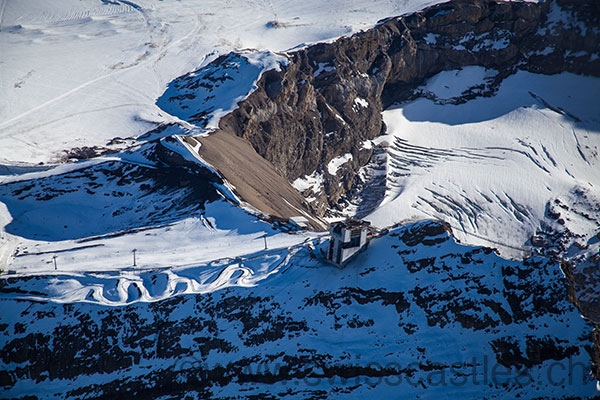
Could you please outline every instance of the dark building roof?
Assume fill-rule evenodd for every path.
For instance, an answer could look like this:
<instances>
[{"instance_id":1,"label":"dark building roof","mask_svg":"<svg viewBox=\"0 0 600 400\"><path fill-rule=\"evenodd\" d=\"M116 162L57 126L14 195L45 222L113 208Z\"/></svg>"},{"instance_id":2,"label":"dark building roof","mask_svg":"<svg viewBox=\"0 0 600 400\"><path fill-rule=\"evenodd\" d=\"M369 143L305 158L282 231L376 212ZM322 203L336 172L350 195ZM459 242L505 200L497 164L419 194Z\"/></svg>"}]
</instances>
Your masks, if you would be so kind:
<instances>
[{"instance_id":1,"label":"dark building roof","mask_svg":"<svg viewBox=\"0 0 600 400\"><path fill-rule=\"evenodd\" d=\"M360 220L349 218L344 221L340 221L330 224L334 227L334 231L338 232L341 231L341 228L345 228L350 230L367 228L371 224L367 221Z\"/></svg>"}]
</instances>

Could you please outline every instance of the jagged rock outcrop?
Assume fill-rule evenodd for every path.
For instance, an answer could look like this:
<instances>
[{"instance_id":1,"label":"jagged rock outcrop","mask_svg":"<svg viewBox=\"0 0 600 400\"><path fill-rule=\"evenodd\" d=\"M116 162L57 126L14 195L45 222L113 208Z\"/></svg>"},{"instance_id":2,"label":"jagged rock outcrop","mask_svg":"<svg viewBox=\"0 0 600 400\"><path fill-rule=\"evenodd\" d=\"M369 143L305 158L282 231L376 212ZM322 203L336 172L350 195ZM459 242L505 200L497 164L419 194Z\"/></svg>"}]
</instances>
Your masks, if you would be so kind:
<instances>
[{"instance_id":1,"label":"jagged rock outcrop","mask_svg":"<svg viewBox=\"0 0 600 400\"><path fill-rule=\"evenodd\" d=\"M564 71L582 74L600 75L600 59L596 56L600 50L600 9L596 3L573 1L556 1L539 3L470 0L447 2L407 16L390 18L371 29L329 44L320 44L287 54L291 62L279 71L272 70L265 73L258 82L258 88L231 113L221 120L220 127L248 140L259 154L271 162L279 173L291 182L315 171L323 176L324 192L304 194L316 197L312 204L314 212L321 214L329 207L335 205L343 194L351 189L358 169L367 163L372 151L365 141L376 137L385 129L380 112L392 103L404 101L422 95L414 90L425 79L439 72L471 65L479 65L499 71L495 79L495 86L517 69L552 75ZM331 174L326 166L333 158L350 153L352 158ZM492 95L494 90L493 83L490 88L472 93L470 97Z\"/></svg>"}]
</instances>

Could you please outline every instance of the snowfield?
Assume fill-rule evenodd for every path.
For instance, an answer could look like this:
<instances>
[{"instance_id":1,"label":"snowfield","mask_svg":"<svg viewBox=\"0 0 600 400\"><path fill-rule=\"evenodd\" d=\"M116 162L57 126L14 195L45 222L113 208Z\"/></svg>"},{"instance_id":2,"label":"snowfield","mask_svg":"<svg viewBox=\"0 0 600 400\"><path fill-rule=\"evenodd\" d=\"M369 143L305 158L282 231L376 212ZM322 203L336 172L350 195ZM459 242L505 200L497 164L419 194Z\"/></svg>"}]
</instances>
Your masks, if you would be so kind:
<instances>
[{"instance_id":1,"label":"snowfield","mask_svg":"<svg viewBox=\"0 0 600 400\"><path fill-rule=\"evenodd\" d=\"M285 57L274 53L318 41L326 41L372 26L379 18L418 10L436 1L413 1L397 4L377 0L367 7L330 1L325 8L309 2L251 2L235 5L187 1L137 2L59 1L51 3L4 2L0 28L0 44L3 56L0 107L0 171L3 183L58 175L88 164L63 165L48 171L46 164L67 159L66 150L88 146L115 150L136 147L135 137L145 140L176 134L196 134L215 127L219 119L251 91L262 71L285 63ZM567 75L543 77L521 72L506 79L493 97L479 98L455 105L462 95L485 89L496 71L471 66L458 71L445 71L430 79L421 89L424 98L384 112L389 134L369 143L385 153L384 171L369 164L361 174L386 180L383 199L367 218L379 226L419 219L442 218L451 223L458 238L465 243L488 245L500 249L503 255L520 257L528 253L527 242L543 220L547 203L556 197L567 198L580 188L593 199L598 199L598 115L594 105L600 93L597 79ZM86 206L78 210L78 203L57 206L51 214L47 206L34 203L3 212L9 232L3 234L0 256L8 267L13 249L31 238L17 234L28 224L41 234L46 228L43 216L60 219L64 210L73 210L70 217L82 222ZM295 181L294 187L318 193L323 177L314 175ZM331 175L352 157L348 154L331 161L326 168ZM133 227L115 219L111 232ZM38 270L16 261L11 270ZM572 229L589 236L596 226ZM174 123L163 130L147 132L159 124ZM228 52L243 49L262 49L258 52L243 50L238 57ZM221 191L228 199L234 197L225 185ZM174 79L192 70L198 72L185 78ZM356 98L355 107L364 107L364 100ZM198 86L212 80L211 87ZM73 229L74 221L64 224ZM91 163L109 161L109 157Z\"/></svg>"},{"instance_id":2,"label":"snowfield","mask_svg":"<svg viewBox=\"0 0 600 400\"><path fill-rule=\"evenodd\" d=\"M529 255L529 241L543 222L548 222L547 206L556 199L572 205L577 192L583 192L595 204L600 204L600 116L597 105L600 97L600 79L564 73L552 76L537 75L521 71L505 79L492 97L480 97L467 101L460 98L471 90L479 90L495 72L481 67L471 67L458 71L445 71L433 77L420 89L427 97L390 108L383 112L388 134L373 140L383 149L383 158L377 158L360 173L364 176L373 176L377 170L385 174L385 191L380 201L365 218L381 227L400 222L420 219L439 218L450 223L456 236L461 242L498 248L504 256L518 257ZM596 235L599 229L598 221L566 221L571 231L584 236L584 242Z\"/></svg>"},{"instance_id":3,"label":"snowfield","mask_svg":"<svg viewBox=\"0 0 600 400\"><path fill-rule=\"evenodd\" d=\"M156 103L161 109L179 118L183 121L191 122L208 130L218 129L218 123L221 118L236 108L238 103L246 98L250 93L256 89L256 83L261 76L262 72L269 70L280 70L280 66L287 64L287 59L283 56L265 51L248 51L240 53L231 53L218 58L204 67L170 83L168 88L158 99Z\"/></svg>"},{"instance_id":4,"label":"snowfield","mask_svg":"<svg viewBox=\"0 0 600 400\"><path fill-rule=\"evenodd\" d=\"M175 227L154 227L150 232L132 233L127 230L152 227L154 222L141 210L147 197L134 186L125 190L108 183L105 199L84 191L86 176L69 179L70 175L99 163L145 163L134 138L148 140L175 134L198 134L212 127L248 93L263 70L276 67L286 59L273 53L313 42L329 40L371 27L381 18L413 11L437 2L417 0L402 4L378 0L366 7L362 3L330 2L325 6L319 2L251 1L237 4L209 1L144 1L58 0L51 3L34 1L2 2L0 16L0 94L0 177L3 184L32 180L40 193L48 186L59 190L66 183L66 194L47 202L40 202L42 194L19 198L4 191L1 221L5 227L0 238L0 268L27 273L54 270L52 256L59 251L57 261L62 271L89 271L125 268L131 264L131 250L138 247L140 260L147 266L161 267L248 253L260 248L259 237L267 227L258 229L249 237L234 234L237 224L225 221L225 240L208 231L196 216L176 222ZM222 55L241 49L264 49L259 53L248 51L241 60L231 60L233 70L229 75L215 78L219 93L206 93L219 98L207 104L207 119L198 126L185 122L185 109L199 106L186 96L176 103L169 94L176 83L175 78L196 69L210 75L210 65ZM85 147L123 151L118 156L52 167L68 158L68 150ZM99 239L89 247L73 243L87 236L111 234L124 231L123 236ZM129 206L120 200L114 205L114 193L130 191ZM177 123L158 132L147 132L160 124ZM278 245L286 246L305 239L294 236ZM220 193L231 200L231 190L223 186ZM219 212L204 218L226 218ZM108 219L87 224L90 217ZM114 217L123 207L129 211Z\"/></svg>"},{"instance_id":5,"label":"snowfield","mask_svg":"<svg viewBox=\"0 0 600 400\"><path fill-rule=\"evenodd\" d=\"M267 228L256 228L248 236L208 231L204 222L211 219L228 227L218 232L236 232L236 224L211 202L207 209L181 207L136 181L124 190L115 175L123 172L137 174L136 168L156 168L143 156L144 141L174 134L197 134L214 128L220 118L252 90L262 72L286 63L285 55L275 53L317 41L325 41L372 26L381 17L417 10L435 1L413 1L397 4L377 0L367 7L329 2L325 9L310 2L283 2L228 4L187 1L117 2L59 0L51 5L36 2L2 3L0 42L3 52L0 118L0 172L3 232L0 241L1 266L18 274L53 271L53 255L59 251L61 271L90 271L125 268L135 247L147 266L159 268L245 254L257 250L251 245ZM345 212L365 217L379 227L423 219L442 219L449 223L460 242L497 248L506 257L523 257L530 253L530 241L543 223L549 223L548 208L553 201L575 202L583 195L591 205L600 203L599 137L600 121L596 105L600 94L599 79L565 74L547 77L519 71L505 79L490 98L480 96L490 89L496 71L474 66L433 76L420 89L421 98L384 111L387 134L365 144L376 147L376 157L360 172L368 191L381 194L379 202L366 208L354 203ZM67 159L67 150L88 146L122 150L115 155L53 167L46 164ZM567 219L568 228L588 243L598 230L597 220ZM212 168L194 155L190 143L177 139L160 142L187 160ZM296 189L319 193L324 177L315 173L293 183ZM345 153L325 166L333 176L353 155ZM297 244L306 238L279 232L280 247ZM220 196L240 204L227 181L218 188ZM256 220L255 216L239 210L240 220ZM354 107L365 107L365 100L356 98ZM91 246L75 243L93 237ZM190 250L197 242L206 243Z\"/></svg>"},{"instance_id":6,"label":"snowfield","mask_svg":"<svg viewBox=\"0 0 600 400\"><path fill-rule=\"evenodd\" d=\"M62 158L63 151L82 146L106 146L114 137L134 138L162 123L179 121L154 104L170 82L179 76L204 66L220 56L235 50L256 49L277 52L308 43L334 39L373 26L381 18L413 11L438 2L431 0L413 0L406 2L379 0L368 2L329 1L325 4L319 1L263 1L227 2L211 0L121 1L84 0L28 1L5 1L0 4L0 77L0 164L56 162Z\"/></svg>"}]
</instances>

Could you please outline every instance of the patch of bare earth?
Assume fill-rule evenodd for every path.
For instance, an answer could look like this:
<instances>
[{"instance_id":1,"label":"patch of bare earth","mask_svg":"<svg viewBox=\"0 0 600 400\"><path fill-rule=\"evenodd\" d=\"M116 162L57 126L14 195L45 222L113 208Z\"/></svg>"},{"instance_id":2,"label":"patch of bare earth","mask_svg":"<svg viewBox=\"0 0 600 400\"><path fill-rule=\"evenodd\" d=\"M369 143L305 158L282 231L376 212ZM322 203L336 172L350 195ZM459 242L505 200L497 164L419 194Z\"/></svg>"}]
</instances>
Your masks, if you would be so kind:
<instances>
[{"instance_id":1,"label":"patch of bare earth","mask_svg":"<svg viewBox=\"0 0 600 400\"><path fill-rule=\"evenodd\" d=\"M279 175L272 164L257 153L248 141L226 131L220 130L207 137L195 137L201 144L199 153L202 158L220 172L228 182L234 186L236 193L245 201L260 211L276 218L287 219L294 216L305 216L313 229L322 230L326 227L321 221L313 216L303 196L284 178Z\"/></svg>"}]
</instances>

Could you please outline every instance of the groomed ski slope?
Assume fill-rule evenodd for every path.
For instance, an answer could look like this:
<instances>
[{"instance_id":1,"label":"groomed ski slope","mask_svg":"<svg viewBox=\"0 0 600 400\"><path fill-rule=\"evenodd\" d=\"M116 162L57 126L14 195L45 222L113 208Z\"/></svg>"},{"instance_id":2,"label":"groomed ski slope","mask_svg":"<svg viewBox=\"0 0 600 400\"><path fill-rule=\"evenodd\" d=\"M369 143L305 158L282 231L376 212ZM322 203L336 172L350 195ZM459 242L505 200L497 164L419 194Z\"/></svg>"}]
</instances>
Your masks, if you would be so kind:
<instances>
[{"instance_id":1,"label":"groomed ski slope","mask_svg":"<svg viewBox=\"0 0 600 400\"><path fill-rule=\"evenodd\" d=\"M193 266L203 262L246 256L265 248L265 235L269 249L284 249L298 244L316 235L309 233L288 234L259 219L257 215L226 199L231 192L222 185L213 186L203 181L181 187L176 179L181 179L177 173L154 175L160 168L153 167L148 160L144 163L139 151L103 159L103 163L84 163L71 164L72 170L62 170L62 174L50 175L46 172L30 173L29 178L0 185L0 222L4 227L0 240L2 267L10 275L63 274L134 269L157 269ZM136 266L133 265L133 253L136 248Z\"/></svg>"}]
</instances>

